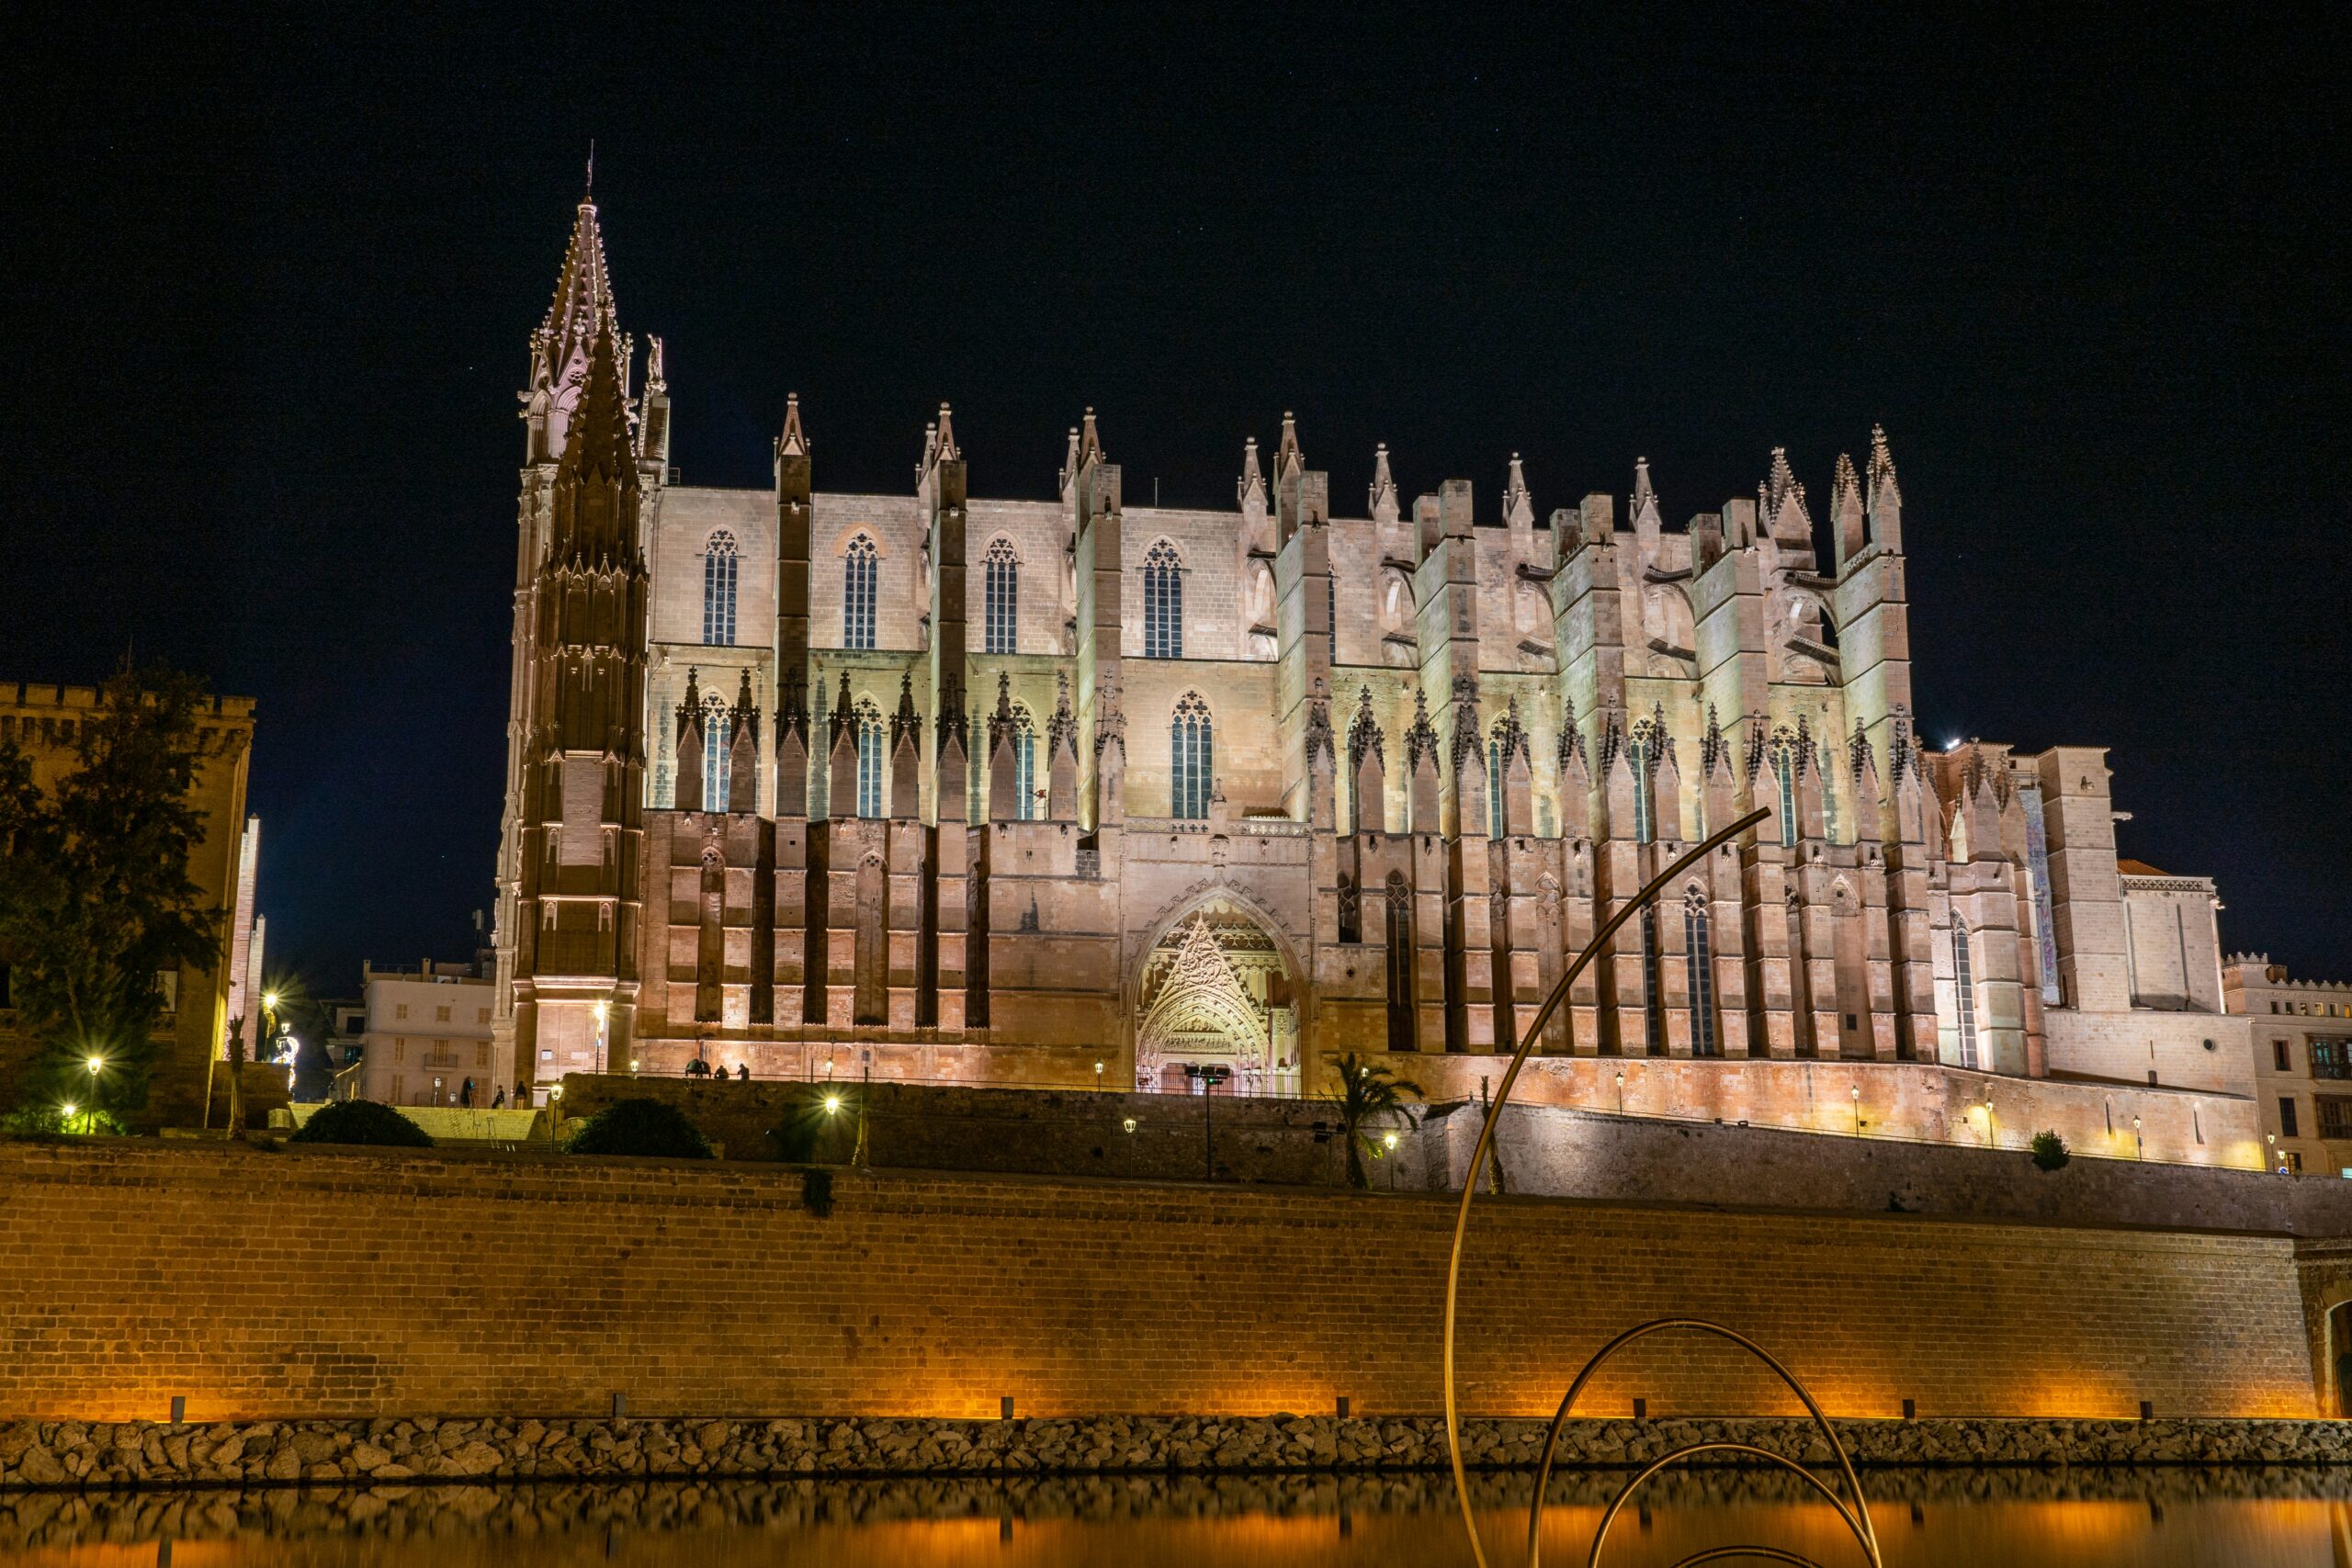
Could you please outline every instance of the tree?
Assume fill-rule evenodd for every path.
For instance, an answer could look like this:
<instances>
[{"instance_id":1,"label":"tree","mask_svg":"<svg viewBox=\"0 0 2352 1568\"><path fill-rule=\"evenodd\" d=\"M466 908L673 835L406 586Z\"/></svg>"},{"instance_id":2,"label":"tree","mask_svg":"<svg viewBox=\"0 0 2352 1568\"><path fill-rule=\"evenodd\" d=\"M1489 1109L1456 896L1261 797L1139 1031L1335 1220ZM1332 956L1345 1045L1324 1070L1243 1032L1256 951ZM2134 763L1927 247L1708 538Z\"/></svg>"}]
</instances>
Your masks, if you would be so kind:
<instances>
[{"instance_id":1,"label":"tree","mask_svg":"<svg viewBox=\"0 0 2352 1568\"><path fill-rule=\"evenodd\" d=\"M2062 1136L2053 1130L2046 1130L2034 1135L2031 1141L2032 1158L2035 1165L2043 1171L2054 1171L2064 1168L2070 1160L2071 1155Z\"/></svg>"},{"instance_id":2,"label":"tree","mask_svg":"<svg viewBox=\"0 0 2352 1568\"><path fill-rule=\"evenodd\" d=\"M1417 1083L1397 1078L1385 1066L1364 1062L1353 1053L1338 1057L1332 1066L1340 1081L1340 1092L1328 1098L1337 1111L1346 1151L1350 1184L1356 1189L1369 1189L1370 1179L1363 1158L1376 1124L1407 1119L1404 1096L1420 1097L1423 1091Z\"/></svg>"},{"instance_id":3,"label":"tree","mask_svg":"<svg viewBox=\"0 0 2352 1568\"><path fill-rule=\"evenodd\" d=\"M36 1110L71 1100L115 1118L146 1105L156 1050L153 1036L164 1012L164 977L187 966L209 972L220 964L220 915L204 908L187 867L205 818L189 798L201 759L198 716L206 696L196 679L166 671L124 669L102 686L98 709L82 725L74 741L75 766L45 793L33 785L30 758L13 741L0 747L0 958L10 969L12 998L32 1051L17 1090L20 1105Z\"/></svg>"}]
</instances>

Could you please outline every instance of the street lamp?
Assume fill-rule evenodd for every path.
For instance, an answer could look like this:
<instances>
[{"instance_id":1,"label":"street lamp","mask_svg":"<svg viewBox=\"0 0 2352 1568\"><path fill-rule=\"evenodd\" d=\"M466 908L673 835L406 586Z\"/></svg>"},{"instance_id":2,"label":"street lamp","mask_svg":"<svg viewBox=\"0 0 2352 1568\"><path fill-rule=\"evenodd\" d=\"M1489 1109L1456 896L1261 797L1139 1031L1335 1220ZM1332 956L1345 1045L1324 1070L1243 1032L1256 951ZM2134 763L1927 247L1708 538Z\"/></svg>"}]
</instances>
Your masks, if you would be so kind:
<instances>
[{"instance_id":1,"label":"street lamp","mask_svg":"<svg viewBox=\"0 0 2352 1568\"><path fill-rule=\"evenodd\" d=\"M1624 1111L1624 1073L1620 1069L1614 1074L1617 1097L1617 1109L1621 1116Z\"/></svg>"},{"instance_id":2,"label":"street lamp","mask_svg":"<svg viewBox=\"0 0 2352 1568\"><path fill-rule=\"evenodd\" d=\"M1218 1064L1184 1064L1184 1071L1188 1078L1199 1083L1204 1102L1204 1179L1214 1181L1214 1139L1212 1105L1215 1087L1230 1080L1231 1067Z\"/></svg>"},{"instance_id":3,"label":"street lamp","mask_svg":"<svg viewBox=\"0 0 2352 1568\"><path fill-rule=\"evenodd\" d=\"M1398 1147L1399 1136L1394 1130L1385 1133L1381 1140L1385 1157L1393 1156ZM1396 1186L1396 1170L1392 1160L1388 1171L1390 1190L1394 1190Z\"/></svg>"},{"instance_id":4,"label":"street lamp","mask_svg":"<svg viewBox=\"0 0 2352 1568\"><path fill-rule=\"evenodd\" d=\"M62 1104L62 1110L65 1124L65 1130L70 1132L70 1122L77 1112L78 1107L74 1103L69 1101Z\"/></svg>"},{"instance_id":5,"label":"street lamp","mask_svg":"<svg viewBox=\"0 0 2352 1568\"><path fill-rule=\"evenodd\" d=\"M1858 1083L1850 1088L1856 1135L1860 1137L1862 1132L1862 1123L1860 1108L1861 1094Z\"/></svg>"},{"instance_id":6,"label":"street lamp","mask_svg":"<svg viewBox=\"0 0 2352 1568\"><path fill-rule=\"evenodd\" d=\"M2144 1161L2144 1139L2142 1118L2135 1114L2132 1120L2135 1136L2136 1153L2135 1157Z\"/></svg>"}]
</instances>

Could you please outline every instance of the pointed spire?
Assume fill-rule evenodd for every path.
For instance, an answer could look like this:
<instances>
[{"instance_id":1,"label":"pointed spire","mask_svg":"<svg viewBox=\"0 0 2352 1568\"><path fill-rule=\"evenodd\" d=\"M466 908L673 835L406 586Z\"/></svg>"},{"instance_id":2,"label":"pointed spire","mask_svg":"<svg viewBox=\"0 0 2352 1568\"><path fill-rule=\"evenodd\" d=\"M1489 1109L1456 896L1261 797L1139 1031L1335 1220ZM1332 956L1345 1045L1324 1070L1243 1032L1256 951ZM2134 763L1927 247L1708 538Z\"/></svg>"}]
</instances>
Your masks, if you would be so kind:
<instances>
[{"instance_id":1,"label":"pointed spire","mask_svg":"<svg viewBox=\"0 0 2352 1568\"><path fill-rule=\"evenodd\" d=\"M607 323L594 337L582 391L560 460L560 475L578 480L622 481L625 488L634 489L638 481L619 359L620 350ZM619 557L622 544L634 545L634 537L599 541L609 556ZM591 549L590 559L594 559L594 547L575 533L571 543ZM617 519L608 513L604 515L617 526Z\"/></svg>"},{"instance_id":2,"label":"pointed spire","mask_svg":"<svg viewBox=\"0 0 2352 1568\"><path fill-rule=\"evenodd\" d=\"M1371 517L1376 522L1394 523L1400 517L1398 491L1391 470L1388 449L1384 442L1376 446L1374 474L1370 488L1369 510Z\"/></svg>"},{"instance_id":3,"label":"pointed spire","mask_svg":"<svg viewBox=\"0 0 2352 1568\"><path fill-rule=\"evenodd\" d=\"M944 401L940 406L936 430L936 441L934 448L934 461L950 462L960 460L961 455L954 436L950 404Z\"/></svg>"},{"instance_id":4,"label":"pointed spire","mask_svg":"<svg viewBox=\"0 0 2352 1568\"><path fill-rule=\"evenodd\" d=\"M1888 441L1883 427L1874 423L1872 429L1869 477L1869 504L1874 512L1883 498L1899 508L1901 499Z\"/></svg>"},{"instance_id":5,"label":"pointed spire","mask_svg":"<svg viewBox=\"0 0 2352 1568\"><path fill-rule=\"evenodd\" d=\"M786 416L775 448L779 457L805 457L808 455L808 446L802 426L797 393L788 393Z\"/></svg>"},{"instance_id":6,"label":"pointed spire","mask_svg":"<svg viewBox=\"0 0 2352 1568\"><path fill-rule=\"evenodd\" d=\"M1368 750L1377 756L1385 757L1382 733L1377 723L1368 685L1360 686L1359 709L1351 726L1349 738L1349 746L1351 762L1359 766Z\"/></svg>"},{"instance_id":7,"label":"pointed spire","mask_svg":"<svg viewBox=\"0 0 2352 1568\"><path fill-rule=\"evenodd\" d=\"M1274 467L1275 482L1278 486L1285 479L1303 474L1305 470L1303 455L1297 442L1295 418L1292 412L1285 411L1283 419L1283 430Z\"/></svg>"},{"instance_id":8,"label":"pointed spire","mask_svg":"<svg viewBox=\"0 0 2352 1568\"><path fill-rule=\"evenodd\" d=\"M1505 525L1516 529L1532 529L1534 520L1534 510L1525 479L1521 455L1514 451L1510 460L1507 481L1503 495L1503 514Z\"/></svg>"},{"instance_id":9,"label":"pointed spire","mask_svg":"<svg viewBox=\"0 0 2352 1568\"><path fill-rule=\"evenodd\" d=\"M1100 439L1095 411L1091 406L1084 409L1077 461L1073 466L1073 475L1088 463L1107 460Z\"/></svg>"},{"instance_id":10,"label":"pointed spire","mask_svg":"<svg viewBox=\"0 0 2352 1568\"><path fill-rule=\"evenodd\" d=\"M1267 490L1260 461L1257 440L1253 436L1246 439L1242 469L1237 487L1238 501L1241 511L1246 513L1262 514L1267 507Z\"/></svg>"},{"instance_id":11,"label":"pointed spire","mask_svg":"<svg viewBox=\"0 0 2352 1568\"><path fill-rule=\"evenodd\" d=\"M1864 508L1855 468L1849 455L1840 453L1834 467L1830 507L1831 527L1836 563L1841 570L1846 563L1860 555L1864 547Z\"/></svg>"},{"instance_id":12,"label":"pointed spire","mask_svg":"<svg viewBox=\"0 0 2352 1568\"><path fill-rule=\"evenodd\" d=\"M1774 446L1771 451L1771 466L1765 488L1765 510L1775 517L1792 496L1801 508L1804 499L1804 488L1794 477L1784 446Z\"/></svg>"},{"instance_id":13,"label":"pointed spire","mask_svg":"<svg viewBox=\"0 0 2352 1568\"><path fill-rule=\"evenodd\" d=\"M892 742L894 750L900 741L910 736L920 736L920 716L916 709L911 686L911 672L902 672L901 693L892 721Z\"/></svg>"},{"instance_id":14,"label":"pointed spire","mask_svg":"<svg viewBox=\"0 0 2352 1568\"><path fill-rule=\"evenodd\" d=\"M854 701L848 671L844 670L842 673L837 695L831 716L831 726L836 745L847 731L853 717Z\"/></svg>"},{"instance_id":15,"label":"pointed spire","mask_svg":"<svg viewBox=\"0 0 2352 1568\"><path fill-rule=\"evenodd\" d=\"M1068 502L1070 499L1080 463L1080 434L1078 427L1070 427L1065 457L1057 477L1057 488L1064 502Z\"/></svg>"},{"instance_id":16,"label":"pointed spire","mask_svg":"<svg viewBox=\"0 0 2352 1568\"><path fill-rule=\"evenodd\" d=\"M566 447L572 413L587 376L594 342L601 331L616 330L616 316L596 208L592 198L583 197L576 210L575 223L548 310L532 339L532 391L525 394L526 417L545 421L545 437L534 441L533 460L554 460Z\"/></svg>"},{"instance_id":17,"label":"pointed spire","mask_svg":"<svg viewBox=\"0 0 2352 1568\"><path fill-rule=\"evenodd\" d=\"M1645 505L1654 508L1657 507L1657 499L1653 486L1646 457L1637 457L1635 476L1629 511L1638 514Z\"/></svg>"},{"instance_id":18,"label":"pointed spire","mask_svg":"<svg viewBox=\"0 0 2352 1568\"><path fill-rule=\"evenodd\" d=\"M1871 541L1883 550L1892 553L1901 552L1901 498L1894 468L1883 429L1874 423L1867 481L1867 507Z\"/></svg>"}]
</instances>

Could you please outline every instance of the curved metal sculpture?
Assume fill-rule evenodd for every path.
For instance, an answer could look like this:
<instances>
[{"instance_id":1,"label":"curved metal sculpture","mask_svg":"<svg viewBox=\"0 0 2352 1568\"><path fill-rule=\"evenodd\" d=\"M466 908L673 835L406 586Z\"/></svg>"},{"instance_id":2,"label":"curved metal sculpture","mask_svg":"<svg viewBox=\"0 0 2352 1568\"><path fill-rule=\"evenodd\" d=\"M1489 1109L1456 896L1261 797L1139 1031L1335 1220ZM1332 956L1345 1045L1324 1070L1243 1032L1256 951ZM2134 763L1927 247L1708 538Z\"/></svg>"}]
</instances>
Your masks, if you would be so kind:
<instances>
[{"instance_id":1,"label":"curved metal sculpture","mask_svg":"<svg viewBox=\"0 0 2352 1568\"><path fill-rule=\"evenodd\" d=\"M1744 831L1769 818L1770 810L1758 807L1715 832L1668 864L1604 923L1561 976L1526 1030L1500 1080L1472 1152L1456 1218L1446 1280L1442 1348L1443 1400L1450 1463L1464 1522L1477 1568L1489 1568L1470 1501L1461 1438L1454 1366L1460 1270L1471 1206L1503 1111L1519 1075L1543 1032L1577 978L1623 924L1683 874ZM1611 1502L1588 1562L1597 1563L1610 1525L1631 1493L1658 1471L1695 1453L1734 1449L1795 1471L1829 1498L1859 1540L1872 1568L1881 1568L1882 1559L1855 1472L1839 1440L1810 1396L1776 1359L1734 1331L1696 1320L1669 1319L1639 1325L1605 1346L1575 1382L1550 1426L1531 1508L1528 1568L1539 1568L1538 1543L1545 1485L1557 1437L1574 1401L1602 1359L1634 1338L1670 1326L1695 1328L1734 1339L1765 1360L1798 1395L1823 1430L1855 1499L1850 1513L1838 1495L1792 1461L1747 1445L1701 1444L1668 1454L1636 1474ZM1814 1567L1809 1559L1776 1549L1740 1546L1711 1549L1683 1560L1676 1568L1744 1556Z\"/></svg>"}]
</instances>

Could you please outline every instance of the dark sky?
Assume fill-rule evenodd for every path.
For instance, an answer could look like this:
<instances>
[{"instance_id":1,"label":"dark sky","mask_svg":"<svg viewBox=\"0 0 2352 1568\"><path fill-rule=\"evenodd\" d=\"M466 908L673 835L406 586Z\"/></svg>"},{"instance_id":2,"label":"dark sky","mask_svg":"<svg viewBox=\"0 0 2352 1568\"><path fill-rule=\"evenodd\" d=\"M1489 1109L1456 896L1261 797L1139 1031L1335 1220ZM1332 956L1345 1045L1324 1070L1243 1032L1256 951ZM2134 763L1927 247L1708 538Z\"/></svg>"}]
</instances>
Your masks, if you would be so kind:
<instances>
[{"instance_id":1,"label":"dark sky","mask_svg":"<svg viewBox=\"0 0 2352 1568\"><path fill-rule=\"evenodd\" d=\"M671 5L536 14L315 19L178 34L66 11L14 28L0 277L10 476L0 491L0 677L90 681L135 642L261 702L254 777L273 953L325 992L356 990L357 961L460 955L490 890L500 796L525 346L549 298L591 137L622 324L667 338L677 462L690 482L763 486L786 390L802 393L822 488L906 488L928 409L952 400L976 491L1045 497L1079 407L1093 403L1133 495L1229 505L1240 442L1296 409L1306 453L1353 510L1384 439L1407 494L1465 474L1490 516L1510 452L1523 451L1540 513L1628 482L1646 453L1672 523L1748 493L1783 443L1821 510L1834 457L1884 422L1903 476L1919 718L1928 736L2111 746L2124 853L2221 880L2225 942L2352 978L2352 818L2346 812L2349 333L2342 27L2321 9L2166 7L2135 19L2059 8L1642 11L1636 22L1421 10L1406 18L1155 9L1148 23L1082 6L956 21L868 7L695 27Z\"/></svg>"}]
</instances>

